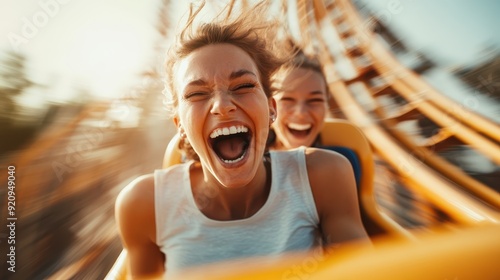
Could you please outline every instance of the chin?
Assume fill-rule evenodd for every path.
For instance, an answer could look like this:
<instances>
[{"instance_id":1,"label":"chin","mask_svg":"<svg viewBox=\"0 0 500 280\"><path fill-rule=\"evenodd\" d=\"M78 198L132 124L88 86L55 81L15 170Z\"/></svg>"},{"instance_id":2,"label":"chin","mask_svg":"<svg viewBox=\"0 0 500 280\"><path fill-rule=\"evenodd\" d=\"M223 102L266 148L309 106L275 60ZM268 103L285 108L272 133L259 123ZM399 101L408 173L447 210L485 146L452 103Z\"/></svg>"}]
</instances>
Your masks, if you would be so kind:
<instances>
[{"instance_id":1,"label":"chin","mask_svg":"<svg viewBox=\"0 0 500 280\"><path fill-rule=\"evenodd\" d=\"M234 176L230 176L233 178L219 179L219 182L226 188L230 189L234 189L241 188L247 185L251 182L251 178L249 179L247 179L239 177L235 178Z\"/></svg>"}]
</instances>

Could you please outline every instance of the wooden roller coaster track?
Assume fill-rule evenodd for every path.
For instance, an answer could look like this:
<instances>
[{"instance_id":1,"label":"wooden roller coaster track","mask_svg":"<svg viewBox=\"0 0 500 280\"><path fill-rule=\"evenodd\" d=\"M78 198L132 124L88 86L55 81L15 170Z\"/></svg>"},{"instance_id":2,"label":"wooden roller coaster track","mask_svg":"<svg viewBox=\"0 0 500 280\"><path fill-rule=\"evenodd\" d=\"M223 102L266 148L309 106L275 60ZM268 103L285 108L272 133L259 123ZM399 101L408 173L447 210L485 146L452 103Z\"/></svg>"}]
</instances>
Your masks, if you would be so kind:
<instances>
[{"instance_id":1,"label":"wooden roller coaster track","mask_svg":"<svg viewBox=\"0 0 500 280\"><path fill-rule=\"evenodd\" d=\"M483 154L496 164L500 162L500 151L499 142L500 130L496 124L456 104L432 88L410 70L402 66L376 39L369 29L364 31L362 21L349 1L331 1L328 5L320 0L309 1L297 0L294 11L283 0L283 13L297 13L301 37L298 43L306 50L315 52L322 61L333 98L332 105L339 107L345 117L360 127L369 140L375 152L399 174L400 178L409 188L418 189L442 211L449 215L456 223L469 226L484 223L498 224L500 220L500 195L469 176L459 168L441 158L428 147L456 138ZM416 143L407 134L390 128L399 122L420 116L425 116L440 126L439 132L425 143ZM390 116L376 100L378 96L391 93L406 99L406 105L401 107L398 113ZM361 199L371 216L377 216L387 230L391 231L391 222L383 222L388 217L376 213L378 209L373 198L374 194L372 189L361 189ZM127 253L123 251L107 279L124 279L126 272L123 268ZM360 89L372 102L372 112L367 111L354 96ZM258 270L257 275L269 277L274 274L283 276L282 266L268 270ZM350 64L354 70L352 75L342 75L337 67L340 62ZM241 279L251 275L247 271L226 279ZM337 46L327 45L328 37L339 38ZM369 86L372 79L384 80L383 86ZM486 249L481 252L488 255L493 252ZM415 153L421 157L415 157Z\"/></svg>"},{"instance_id":2,"label":"wooden roller coaster track","mask_svg":"<svg viewBox=\"0 0 500 280\"><path fill-rule=\"evenodd\" d=\"M409 188L417 191L459 225L475 226L481 223L500 224L500 194L469 175L460 168L438 155L439 148L460 143L473 149L496 165L500 165L500 128L498 124L470 110L450 99L428 84L417 74L403 65L384 46L349 0L321 1L293 0L296 9L292 9L291 1L283 0L283 12L297 14L301 38L296 42L308 51L317 53L323 63L332 97L332 110L339 109L346 118L358 126L367 137L375 153L395 171L403 183ZM48 202L56 204L70 198L75 198L105 178L105 174L95 175L100 168L119 170L120 155L116 155L79 174L68 178L58 186L58 190L48 193L34 187L40 178L46 177L45 169L25 177L18 184L25 186L19 193L18 201L30 203L29 207L22 208L20 214L24 220L34 220ZM49 150L54 150L76 131L79 126L93 114L109 109L109 104L90 104L65 124L43 135L35 142L12 159L18 170L28 170L33 163ZM90 264L96 262L112 241L117 241L116 231L107 231L93 249L53 275L51 279L71 278L88 268ZM421 141L396 128L401 122L426 117L438 126L437 134ZM390 112L378 99L383 96L396 96L403 101L396 112ZM123 272L125 253L123 253L106 279L125 279ZM373 211L381 211L375 203L373 190L361 190L362 201ZM348 65L350 70L344 73L338 65ZM34 253L43 248L34 246L29 251ZM5 174L1 174L0 181L6 181ZM2 208L2 217L6 216L6 208ZM488 230L488 236L493 236L492 231Z\"/></svg>"},{"instance_id":3,"label":"wooden roller coaster track","mask_svg":"<svg viewBox=\"0 0 500 280\"><path fill-rule=\"evenodd\" d=\"M398 171L405 181L425 192L433 202L440 205L456 218L461 220L465 219L464 213L473 213L467 209L457 212L457 207L466 207L476 205L490 217L497 217L500 206L500 195L489 187L467 175L464 171L439 156L428 147L432 141L434 145L453 137L459 139L498 164L497 157L500 153L500 146L497 141L500 130L498 125L471 111L466 110L429 86L413 72L400 64L382 45L371 30L362 29L365 25L349 1L335 1L327 5L320 1L297 1L298 18L302 19L300 23L301 32L314 32L309 35L321 56L335 101L347 118L362 127L377 152ZM412 137L394 128L397 123L417 115L415 111L441 125L439 133L424 145L416 142ZM406 105L399 109L399 113L391 115L377 102L376 97L384 93L389 87L392 94L398 95L407 100ZM353 66L355 74L348 78L340 78L337 65L342 58ZM372 101L371 110L375 114L371 114L353 97L360 91ZM442 197L453 197L452 193L459 194L463 203L451 200L445 201ZM327 42L331 37L340 39L334 43L342 44L340 48L329 46ZM385 81L384 86L370 86L370 82L375 79ZM356 62L361 56L365 62L361 67L356 67Z\"/></svg>"},{"instance_id":4,"label":"wooden roller coaster track","mask_svg":"<svg viewBox=\"0 0 500 280\"><path fill-rule=\"evenodd\" d=\"M397 172L401 180L408 187L419 191L457 224L472 226L482 223L493 224L500 224L500 195L492 189L469 176L461 169L442 158L434 151L438 145L447 144L462 143L473 148L496 164L500 163L500 129L498 125L479 115L460 106L434 89L413 72L400 64L377 40L372 31L363 29L364 24L353 6L348 0L331 1L327 4L320 0L309 1L297 0L295 4L296 10L287 5L290 1L283 1L283 13L295 13L299 20L300 38L295 42L305 50L317 54L322 62L333 98L331 107L338 106L345 117L362 129L377 154ZM439 126L438 133L424 142L418 143L402 131L392 129L400 122L421 116L428 118ZM389 231L400 231L401 228L391 226L391 223L375 204L373 189L361 189L361 200L370 215ZM396 114L391 114L377 101L377 97L388 94L394 94L406 101ZM109 275L109 279L126 277L123 268L127 253L123 251ZM257 270L256 275L268 277L272 275L283 275L282 266L267 270ZM367 110L355 97L361 91L371 102L371 109ZM351 66L351 74L339 73L338 67L340 63ZM247 271L226 279L242 279L252 274ZM335 46L329 45L331 37L339 39L334 42ZM480 254L492 254L493 251L485 249ZM377 80L377 85L373 85L373 80Z\"/></svg>"}]
</instances>

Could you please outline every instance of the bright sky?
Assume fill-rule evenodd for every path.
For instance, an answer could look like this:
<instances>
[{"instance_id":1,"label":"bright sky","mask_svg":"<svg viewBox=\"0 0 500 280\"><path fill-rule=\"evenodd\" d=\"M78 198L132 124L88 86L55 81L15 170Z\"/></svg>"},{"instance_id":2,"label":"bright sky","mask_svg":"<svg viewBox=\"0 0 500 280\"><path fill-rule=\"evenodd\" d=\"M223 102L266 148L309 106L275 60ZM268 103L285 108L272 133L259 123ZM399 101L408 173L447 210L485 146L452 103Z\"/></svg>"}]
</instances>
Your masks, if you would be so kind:
<instances>
[{"instance_id":1,"label":"bright sky","mask_svg":"<svg viewBox=\"0 0 500 280\"><path fill-rule=\"evenodd\" d=\"M423 50L431 50L433 54L439 55L442 60L451 64L463 64L476 61L486 44L496 44L497 50L500 49L500 34L497 30L500 26L500 1L494 0L413 0L360 0L371 8L376 15L381 15L384 22L396 30L400 34L404 34L404 39L411 44L413 48Z\"/></svg>"},{"instance_id":2,"label":"bright sky","mask_svg":"<svg viewBox=\"0 0 500 280\"><path fill-rule=\"evenodd\" d=\"M49 87L47 94L50 99L62 100L72 98L77 87L87 89L95 95L106 97L115 97L136 82L139 72L154 59L153 47L158 35L154 27L159 1L107 0L32 0L28 1L0 0L0 17L2 21L0 28L0 50L16 49L28 56L30 74L34 80Z\"/></svg>"},{"instance_id":3,"label":"bright sky","mask_svg":"<svg viewBox=\"0 0 500 280\"><path fill-rule=\"evenodd\" d=\"M154 52L154 45L157 41L158 37L155 27L160 0L141 1L129 0L0 0L0 52L15 48L28 56L30 75L37 82L48 86L44 93L46 99L63 100L74 97L77 88L87 89L94 95L104 97L118 97L138 83L139 73L154 61L163 59ZM466 62L475 59L485 42L494 42L500 45L499 33L494 30L500 26L500 1L492 0L471 1L467 0L399 0L402 8L396 13L388 8L390 3L398 0L362 0L373 6L374 10L385 15L385 19L403 33L408 34L407 39L418 49L432 49L436 53L455 63ZM186 11L187 1L173 1L176 6L171 9L172 24Z\"/></svg>"},{"instance_id":4,"label":"bright sky","mask_svg":"<svg viewBox=\"0 0 500 280\"><path fill-rule=\"evenodd\" d=\"M30 102L34 106L44 100L64 101L75 97L80 89L86 90L97 97L114 98L125 94L135 85L139 84L139 73L154 64L161 65L163 61L163 54L155 53L154 48L160 37L156 30L156 26L161 0L142 1L128 0L0 0L0 17L2 21L0 28L0 56L7 50L16 50L28 56L30 78L36 82L47 86L44 93L26 96L21 102ZM172 1L171 9L168 11L172 27L176 28L180 19L186 17L190 1ZM214 11L226 5L221 1L209 1L200 15L212 15Z\"/></svg>"}]
</instances>

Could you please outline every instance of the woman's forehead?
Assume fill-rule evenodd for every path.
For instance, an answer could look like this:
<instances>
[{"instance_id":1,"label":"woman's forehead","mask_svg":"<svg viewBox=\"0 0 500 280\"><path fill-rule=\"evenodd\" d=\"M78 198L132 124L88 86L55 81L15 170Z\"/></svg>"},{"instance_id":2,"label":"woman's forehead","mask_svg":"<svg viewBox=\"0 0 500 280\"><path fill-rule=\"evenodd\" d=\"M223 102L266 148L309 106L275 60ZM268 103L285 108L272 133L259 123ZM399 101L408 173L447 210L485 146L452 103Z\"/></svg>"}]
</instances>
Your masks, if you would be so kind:
<instances>
[{"instance_id":1,"label":"woman's forehead","mask_svg":"<svg viewBox=\"0 0 500 280\"><path fill-rule=\"evenodd\" d=\"M214 44L202 47L194 51L177 63L175 74L177 85L183 88L193 81L197 81L201 80L207 82L215 80L228 80L234 77L234 73L243 71L258 77L258 69L255 62L245 51L238 47L230 44Z\"/></svg>"},{"instance_id":2,"label":"woman's forehead","mask_svg":"<svg viewBox=\"0 0 500 280\"><path fill-rule=\"evenodd\" d=\"M297 67L298 68L293 68L289 70L284 78L285 80L290 78L294 79L298 77L302 77L310 79L322 79L322 75L316 71L312 69L307 68Z\"/></svg>"},{"instance_id":3,"label":"woman's forehead","mask_svg":"<svg viewBox=\"0 0 500 280\"><path fill-rule=\"evenodd\" d=\"M324 92L326 87L325 82L321 74L311 69L297 68L290 71L282 80L280 87L280 92L293 92L297 91L305 93L305 91L309 92L316 91Z\"/></svg>"}]
</instances>

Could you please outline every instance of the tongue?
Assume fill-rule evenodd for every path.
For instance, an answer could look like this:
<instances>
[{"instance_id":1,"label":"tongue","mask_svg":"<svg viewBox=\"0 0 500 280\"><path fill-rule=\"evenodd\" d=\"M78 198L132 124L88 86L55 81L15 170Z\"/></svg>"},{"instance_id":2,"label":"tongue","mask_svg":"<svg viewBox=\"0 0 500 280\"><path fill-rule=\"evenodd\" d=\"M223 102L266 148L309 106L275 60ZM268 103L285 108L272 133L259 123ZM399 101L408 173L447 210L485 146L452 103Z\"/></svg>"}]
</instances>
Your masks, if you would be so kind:
<instances>
[{"instance_id":1,"label":"tongue","mask_svg":"<svg viewBox=\"0 0 500 280\"><path fill-rule=\"evenodd\" d=\"M229 138L222 140L218 141L216 148L217 153L224 159L229 160L234 160L238 158L243 154L245 147L246 143L242 137L229 137Z\"/></svg>"},{"instance_id":2,"label":"tongue","mask_svg":"<svg viewBox=\"0 0 500 280\"><path fill-rule=\"evenodd\" d=\"M298 131L300 130L289 129L290 133L294 135L295 137L299 137L300 138L305 137L309 134L309 130L304 130Z\"/></svg>"}]
</instances>

